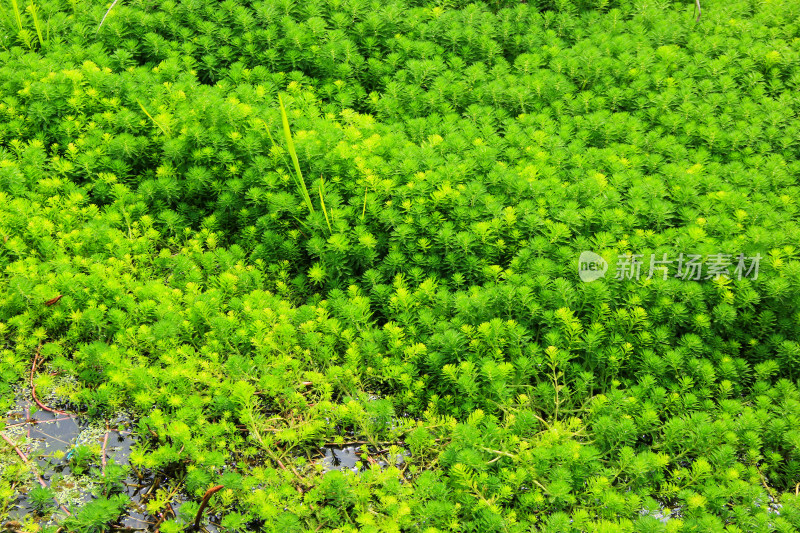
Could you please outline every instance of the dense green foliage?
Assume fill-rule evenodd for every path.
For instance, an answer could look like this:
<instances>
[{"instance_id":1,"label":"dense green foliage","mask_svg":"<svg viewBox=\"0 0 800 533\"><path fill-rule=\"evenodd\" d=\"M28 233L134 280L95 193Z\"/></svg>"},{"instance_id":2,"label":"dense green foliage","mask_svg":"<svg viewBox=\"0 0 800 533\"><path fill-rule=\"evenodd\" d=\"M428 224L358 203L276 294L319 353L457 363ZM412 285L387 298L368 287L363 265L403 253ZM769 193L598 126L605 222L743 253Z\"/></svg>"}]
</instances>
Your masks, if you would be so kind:
<instances>
[{"instance_id":1,"label":"dense green foliage","mask_svg":"<svg viewBox=\"0 0 800 533\"><path fill-rule=\"evenodd\" d=\"M177 518L162 522L161 532L178 531L193 522L206 489L223 484L209 506L226 531L787 532L800 530L800 216L797 205L800 143L800 4L789 0L705 2L702 21L694 23L691 2L465 1L120 0L99 28L109 4L48 0L0 9L0 402L10 408L14 385L27 379L36 349L49 370L76 379L57 383L43 370L34 379L88 417L102 419L124 408L136 415L140 440L129 461L134 469L158 472L188 496ZM756 279L614 279L581 283L575 266L583 250L593 250L613 264L619 254L761 254ZM99 531L117 519L127 502L116 492L122 474L111 465L102 495L61 521L66 530ZM366 442L363 472L321 472L319 446L350 441ZM0 513L8 510L31 473L6 467L0 478ZM298 159L309 190L304 196L283 138L279 93L286 105ZM380 448L389 459L410 452L401 465L380 469L367 456ZM96 465L97 459L84 449L70 463L82 471ZM147 504L153 517L167 509L169 490ZM44 488L32 495L43 509L55 507ZM660 507L681 509L666 522L654 515Z\"/></svg>"}]
</instances>

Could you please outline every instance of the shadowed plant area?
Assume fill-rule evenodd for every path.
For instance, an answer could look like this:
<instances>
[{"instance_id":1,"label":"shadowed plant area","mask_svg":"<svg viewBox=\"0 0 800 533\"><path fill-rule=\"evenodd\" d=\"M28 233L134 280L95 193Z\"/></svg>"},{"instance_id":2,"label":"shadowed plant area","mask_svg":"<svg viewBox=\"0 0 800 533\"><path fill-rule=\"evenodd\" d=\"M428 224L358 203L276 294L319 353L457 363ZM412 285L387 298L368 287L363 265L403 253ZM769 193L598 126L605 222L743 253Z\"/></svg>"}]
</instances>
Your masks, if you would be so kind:
<instances>
[{"instance_id":1,"label":"shadowed plant area","mask_svg":"<svg viewBox=\"0 0 800 533\"><path fill-rule=\"evenodd\" d=\"M185 532L763 533L800 531L800 119L800 2L704 1L699 21L692 1L566 0L469 2L464 0L125 0L119 1L7 0L0 7L0 524L6 531L48 533L118 531Z\"/></svg>"}]
</instances>

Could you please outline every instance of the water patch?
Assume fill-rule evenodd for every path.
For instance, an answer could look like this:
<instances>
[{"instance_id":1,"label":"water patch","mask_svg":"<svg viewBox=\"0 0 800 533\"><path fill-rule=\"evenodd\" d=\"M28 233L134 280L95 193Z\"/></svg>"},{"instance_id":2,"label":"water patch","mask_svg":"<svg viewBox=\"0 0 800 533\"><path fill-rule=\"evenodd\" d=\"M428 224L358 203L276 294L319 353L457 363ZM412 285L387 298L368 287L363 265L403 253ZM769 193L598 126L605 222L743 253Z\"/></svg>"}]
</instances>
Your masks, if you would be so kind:
<instances>
[{"instance_id":1,"label":"water patch","mask_svg":"<svg viewBox=\"0 0 800 533\"><path fill-rule=\"evenodd\" d=\"M75 414L48 406L64 404L51 397L35 398L30 388L19 387L13 408L4 416L0 444L0 474L13 480L13 499L4 501L6 508L0 520L25 527L59 525L70 515L76 514L88 501L120 491L129 497L128 505L113 527L123 531L155 531L162 521L175 518L185 496L177 490L175 481L155 472L137 470L130 465L130 457L138 438L129 430L133 425L131 413L120 412L109 420L90 422ZM169 504L154 515L148 511L147 504L159 488L171 487L172 498Z\"/></svg>"},{"instance_id":2,"label":"water patch","mask_svg":"<svg viewBox=\"0 0 800 533\"><path fill-rule=\"evenodd\" d=\"M398 467L402 466L405 462L405 457L410 457L410 453L404 449L394 455L387 449L378 449L373 446L357 443L348 445L328 445L319 450L322 455L320 462L323 467L323 473L333 470L349 470L357 474L374 465L384 468L388 467L390 463Z\"/></svg>"}]
</instances>

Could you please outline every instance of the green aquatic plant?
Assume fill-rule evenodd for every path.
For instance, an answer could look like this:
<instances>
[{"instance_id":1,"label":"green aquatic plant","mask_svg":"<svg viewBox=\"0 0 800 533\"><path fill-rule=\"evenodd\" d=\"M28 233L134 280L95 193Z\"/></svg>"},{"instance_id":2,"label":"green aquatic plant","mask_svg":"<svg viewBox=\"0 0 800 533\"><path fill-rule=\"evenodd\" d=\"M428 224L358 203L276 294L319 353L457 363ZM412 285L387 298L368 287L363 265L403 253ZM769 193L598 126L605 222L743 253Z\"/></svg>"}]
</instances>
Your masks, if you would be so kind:
<instances>
[{"instance_id":1,"label":"green aquatic plant","mask_svg":"<svg viewBox=\"0 0 800 533\"><path fill-rule=\"evenodd\" d=\"M103 497L95 499L81 506L79 511L72 515L67 517L63 522L63 527L76 531L91 533L99 533L104 531L108 531L110 525L117 520L122 513L125 506L128 501L127 495L118 495L108 498Z\"/></svg>"},{"instance_id":2,"label":"green aquatic plant","mask_svg":"<svg viewBox=\"0 0 800 533\"><path fill-rule=\"evenodd\" d=\"M60 408L99 422L126 412L136 422L117 430L135 440L127 465L102 464L112 453L77 447L68 462L92 486L98 502L50 515L65 530L109 530L124 511L145 510L162 531L179 531L199 519L233 531L659 531L793 531L800 528L798 421L798 214L796 189L798 25L794 3L733 1L697 32L683 3L559 2L260 2L132 2L87 40L99 17L97 4L40 2L25 12L51 23L28 33L20 5L5 4L0 19L0 218L0 403L12 410L20 382L61 398ZM0 513L9 513L30 487L32 472L6 440L0 477ZM680 253L701 256L704 272L731 254L731 277L675 277ZM587 284L576 270L583 251L593 251L610 265L605 275ZM357 472L331 471L322 454L337 447L357 450ZM759 276L735 276L737 254L761 257ZM616 276L634 253L642 259L640 278ZM133 502L120 501L127 471L141 489ZM666 277L648 259L674 258Z\"/></svg>"},{"instance_id":3,"label":"green aquatic plant","mask_svg":"<svg viewBox=\"0 0 800 533\"><path fill-rule=\"evenodd\" d=\"M69 462L70 468L75 475L79 475L88 470L96 455L88 446L83 445L79 445L74 447L67 453L66 458Z\"/></svg>"},{"instance_id":4,"label":"green aquatic plant","mask_svg":"<svg viewBox=\"0 0 800 533\"><path fill-rule=\"evenodd\" d=\"M28 497L34 509L41 514L43 514L56 508L55 495L54 491L47 487L36 486L29 491Z\"/></svg>"}]
</instances>

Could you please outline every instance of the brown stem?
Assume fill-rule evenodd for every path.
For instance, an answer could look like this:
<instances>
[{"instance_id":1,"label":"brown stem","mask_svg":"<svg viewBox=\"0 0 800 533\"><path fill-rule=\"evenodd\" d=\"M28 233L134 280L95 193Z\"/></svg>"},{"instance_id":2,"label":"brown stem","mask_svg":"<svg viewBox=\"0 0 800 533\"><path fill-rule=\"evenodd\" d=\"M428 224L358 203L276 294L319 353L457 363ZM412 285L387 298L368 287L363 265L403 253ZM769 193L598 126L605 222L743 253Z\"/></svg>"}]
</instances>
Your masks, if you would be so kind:
<instances>
[{"instance_id":1,"label":"brown stem","mask_svg":"<svg viewBox=\"0 0 800 533\"><path fill-rule=\"evenodd\" d=\"M152 498L155 492L159 488L161 481L161 476L156 476L153 483L146 493L144 493L141 498L141 501L144 502Z\"/></svg>"},{"instance_id":2,"label":"brown stem","mask_svg":"<svg viewBox=\"0 0 800 533\"><path fill-rule=\"evenodd\" d=\"M159 517L154 526L156 530L156 533L160 533L160 532L159 528L161 524L166 518L163 511L159 513Z\"/></svg>"},{"instance_id":3,"label":"brown stem","mask_svg":"<svg viewBox=\"0 0 800 533\"><path fill-rule=\"evenodd\" d=\"M143 475L131 464L129 465L131 469L140 481L143 479Z\"/></svg>"},{"instance_id":4,"label":"brown stem","mask_svg":"<svg viewBox=\"0 0 800 533\"><path fill-rule=\"evenodd\" d=\"M195 520L193 525L193 529L195 530L199 529L203 511L205 510L212 495L216 492L224 488L224 485L218 485L207 490L203 498L200 506L196 515Z\"/></svg>"}]
</instances>

